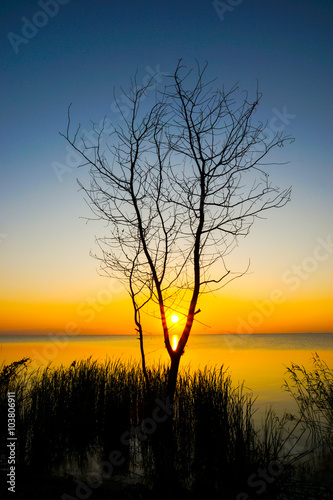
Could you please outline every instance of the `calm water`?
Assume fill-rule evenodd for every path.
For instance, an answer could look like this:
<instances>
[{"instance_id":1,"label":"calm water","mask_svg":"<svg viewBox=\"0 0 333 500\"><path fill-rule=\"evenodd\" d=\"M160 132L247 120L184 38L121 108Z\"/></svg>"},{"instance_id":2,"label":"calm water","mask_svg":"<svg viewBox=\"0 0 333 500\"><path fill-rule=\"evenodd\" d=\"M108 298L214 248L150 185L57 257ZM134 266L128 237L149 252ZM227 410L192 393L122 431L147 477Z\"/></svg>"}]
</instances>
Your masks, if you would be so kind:
<instances>
[{"instance_id":1,"label":"calm water","mask_svg":"<svg viewBox=\"0 0 333 500\"><path fill-rule=\"evenodd\" d=\"M190 337L182 362L182 368L187 370L206 367L219 367L223 365L228 369L235 384L243 383L257 398L256 405L261 411L271 405L279 412L287 409L292 412L296 409L292 398L282 387L284 379L288 379L287 368L293 362L311 369L312 365L311 356L316 352L329 366L333 368L333 333L319 334L307 334L197 335ZM67 336L58 334L46 336L14 336L6 335L0 336L0 360L7 364L25 357L31 357L33 368L51 362L55 365L69 365L73 360L91 357L102 361L106 358L120 358L125 361L129 360L140 361L139 342L135 336ZM168 358L161 336L148 336L144 338L147 363L167 362Z\"/></svg>"}]
</instances>

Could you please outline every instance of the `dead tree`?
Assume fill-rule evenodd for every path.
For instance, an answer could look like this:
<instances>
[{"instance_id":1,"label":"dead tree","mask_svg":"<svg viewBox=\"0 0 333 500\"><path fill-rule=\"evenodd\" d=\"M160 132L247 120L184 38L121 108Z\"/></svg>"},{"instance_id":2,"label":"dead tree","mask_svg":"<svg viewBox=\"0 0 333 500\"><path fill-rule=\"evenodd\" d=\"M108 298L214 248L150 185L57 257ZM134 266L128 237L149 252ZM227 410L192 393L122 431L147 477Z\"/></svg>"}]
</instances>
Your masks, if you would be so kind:
<instances>
[{"instance_id":1,"label":"dead tree","mask_svg":"<svg viewBox=\"0 0 333 500\"><path fill-rule=\"evenodd\" d=\"M165 346L170 358L170 365L166 393L173 402L180 360L188 340L198 310L200 295L223 286L240 275L228 270L225 259L234 247L239 237L247 235L255 219L269 209L283 206L290 200L290 188L281 190L270 183L267 171L271 163L263 162L272 149L293 139L278 132L274 138L267 139L264 122L253 124L254 113L262 96L257 91L253 102L235 86L228 91L212 88L212 82L204 82L206 66L202 69L198 65L196 73L187 69L180 61L164 89L155 93L153 102L144 101L152 83L139 87L135 79L129 92L125 94L131 110L130 114L123 114L120 125L115 126L109 136L105 137L104 128L98 129L94 126L96 142L88 144L84 136L80 136L80 126L71 134L69 117L65 138L82 157L82 165L90 168L90 187L80 184L87 196L93 213L108 224L107 235L98 240L101 268L108 275L118 278L126 284L133 303L135 324L139 335L144 375L149 386L144 354L142 312L155 306L161 323ZM173 348L170 339L169 313L172 309L184 316L184 327L177 346Z\"/></svg>"}]
</instances>

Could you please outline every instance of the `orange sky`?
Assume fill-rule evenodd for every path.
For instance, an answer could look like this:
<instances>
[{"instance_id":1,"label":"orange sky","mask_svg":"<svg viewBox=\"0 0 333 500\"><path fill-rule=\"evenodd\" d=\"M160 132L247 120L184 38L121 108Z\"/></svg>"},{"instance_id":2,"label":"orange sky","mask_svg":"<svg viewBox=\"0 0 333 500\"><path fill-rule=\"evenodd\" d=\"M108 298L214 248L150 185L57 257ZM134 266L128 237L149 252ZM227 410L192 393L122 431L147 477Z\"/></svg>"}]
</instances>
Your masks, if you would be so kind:
<instances>
[{"instance_id":1,"label":"orange sky","mask_svg":"<svg viewBox=\"0 0 333 500\"><path fill-rule=\"evenodd\" d=\"M293 233L288 224L281 225L280 216L272 214L270 218L272 226L265 221L260 221L251 233L231 255L228 264L232 270L243 271L251 257L250 273L231 282L220 291L202 296L198 305L202 312L196 316L197 322L192 333L220 333L227 332L250 333L333 332L333 291L332 287L333 265L333 244L328 232L321 228L302 239L297 231ZM64 254L53 254L45 250L38 254L33 254L31 248L29 255L33 255L33 262L25 260L27 254L20 252L14 241L2 241L0 275L2 286L0 290L1 331L37 330L66 332L72 329L81 333L120 334L134 334L133 313L131 303L123 288L116 281L99 276L97 272L98 266L87 251L93 238L83 232L73 248L62 247ZM147 332L161 334L161 328L158 320L144 315L144 327ZM174 326L172 332L180 333L181 323ZM295 227L291 210L288 221ZM268 227L274 227L277 232L267 233ZM10 266L11 260L16 265Z\"/></svg>"},{"instance_id":2,"label":"orange sky","mask_svg":"<svg viewBox=\"0 0 333 500\"><path fill-rule=\"evenodd\" d=\"M333 306L333 299L308 300L285 298L283 303L274 302L270 299L256 300L244 300L233 298L204 296L200 303L201 312L197 316L197 322L192 333L216 334L225 332L250 333L324 332L333 332L332 312ZM134 334L132 306L129 300L118 298L107 304L95 303L89 304L81 302L77 304L53 302L8 302L2 301L0 305L2 312L1 330L5 331L22 330L33 330L32 333L55 330L64 333ZM149 333L162 333L159 321L148 316L143 316L146 329ZM174 324L170 321L171 333L180 334L184 321L181 314L179 323Z\"/></svg>"}]
</instances>

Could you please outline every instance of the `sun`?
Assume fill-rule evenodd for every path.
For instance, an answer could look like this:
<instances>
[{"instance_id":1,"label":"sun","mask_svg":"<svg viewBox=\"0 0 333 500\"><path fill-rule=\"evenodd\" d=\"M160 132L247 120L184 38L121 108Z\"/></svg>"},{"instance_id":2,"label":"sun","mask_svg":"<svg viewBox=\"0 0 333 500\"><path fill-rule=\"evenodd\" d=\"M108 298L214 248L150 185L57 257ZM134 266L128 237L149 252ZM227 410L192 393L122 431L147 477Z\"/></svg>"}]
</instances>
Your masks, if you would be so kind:
<instances>
[{"instance_id":1,"label":"sun","mask_svg":"<svg viewBox=\"0 0 333 500\"><path fill-rule=\"evenodd\" d=\"M180 320L179 319L178 315L174 314L171 316L171 321L174 323L176 323Z\"/></svg>"}]
</instances>

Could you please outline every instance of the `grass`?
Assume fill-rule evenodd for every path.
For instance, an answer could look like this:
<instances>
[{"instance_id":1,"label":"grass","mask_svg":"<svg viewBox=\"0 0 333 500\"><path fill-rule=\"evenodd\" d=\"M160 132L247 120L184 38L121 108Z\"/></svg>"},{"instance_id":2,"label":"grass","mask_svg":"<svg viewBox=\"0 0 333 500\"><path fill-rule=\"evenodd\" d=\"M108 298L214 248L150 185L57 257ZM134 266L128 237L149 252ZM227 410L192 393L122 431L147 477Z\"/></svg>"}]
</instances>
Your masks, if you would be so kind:
<instances>
[{"instance_id":1,"label":"grass","mask_svg":"<svg viewBox=\"0 0 333 500\"><path fill-rule=\"evenodd\" d=\"M285 387L291 394L294 398L298 406L302 421L311 429L313 442L317 444L321 442L333 443L333 370L329 368L325 362L321 360L317 353L313 355L313 370L307 370L302 366L293 364L287 370L291 381L285 381Z\"/></svg>"},{"instance_id":2,"label":"grass","mask_svg":"<svg viewBox=\"0 0 333 500\"><path fill-rule=\"evenodd\" d=\"M129 453L128 449L119 443L119 435L128 428L132 419L128 408L136 408L142 382L138 367L125 365L116 360L100 364L90 359L86 361L73 362L71 366L55 368L50 365L45 368L34 371L27 375L28 370L13 371L3 368L4 378L9 376L8 389L17 393L16 398L19 418L17 431L20 435L19 446L26 467L33 469L38 468L50 472L75 461L80 468L84 467L89 456L98 452L103 460L108 452L116 446L122 448L127 459ZM22 365L27 366L26 360Z\"/></svg>"},{"instance_id":3,"label":"grass","mask_svg":"<svg viewBox=\"0 0 333 500\"><path fill-rule=\"evenodd\" d=\"M290 379L285 381L285 388L291 395L297 403L299 411L299 419L304 431L308 432L308 440L311 446L312 452L309 460L304 465L301 477L302 481L306 483L309 481L319 484L327 482L333 483L333 370L315 353L312 358L313 364L313 369L308 369L293 363L287 370ZM331 492L333 498L333 486Z\"/></svg>"},{"instance_id":4,"label":"grass","mask_svg":"<svg viewBox=\"0 0 333 500\"><path fill-rule=\"evenodd\" d=\"M95 470L94 480L103 481L126 477L150 487L159 473L161 464L165 459L165 434L158 431L166 424L153 422L156 397L162 400L168 369L162 365L151 367L150 374L152 397L147 399L143 375L139 364L110 360L100 363L91 359L75 361L69 366L54 367L50 365L33 371L29 370L29 358L0 368L0 424L2 429L7 429L7 392L12 391L16 393L17 458L19 467L30 474L59 475L69 473L87 478ZM172 434L175 468L182 487L201 494L217 495L221 498L236 498L242 491L247 492L250 498L256 498L256 490L249 485L249 477L256 477L260 470L270 470L282 463L278 476L271 475L258 499L278 498L280 484L286 481L293 472L298 461L306 456L306 451L296 449L303 430L296 435L301 423L308 423L319 432L319 421L315 424L314 401L321 412L320 423L326 422L328 428L332 422L332 372L317 358L315 372L310 374L293 364L290 370L293 385L287 386L298 402L301 416L295 420L286 414L281 420L270 409L260 429L256 428L253 421L255 401L252 394L244 391L243 386L234 387L228 372L223 368L192 371L183 369L179 376L172 419ZM112 450L117 450L124 459L122 464L115 466L111 477L99 464L109 460ZM1 437L1 449L6 450L4 433ZM5 468L6 456L2 454L1 461Z\"/></svg>"}]
</instances>

